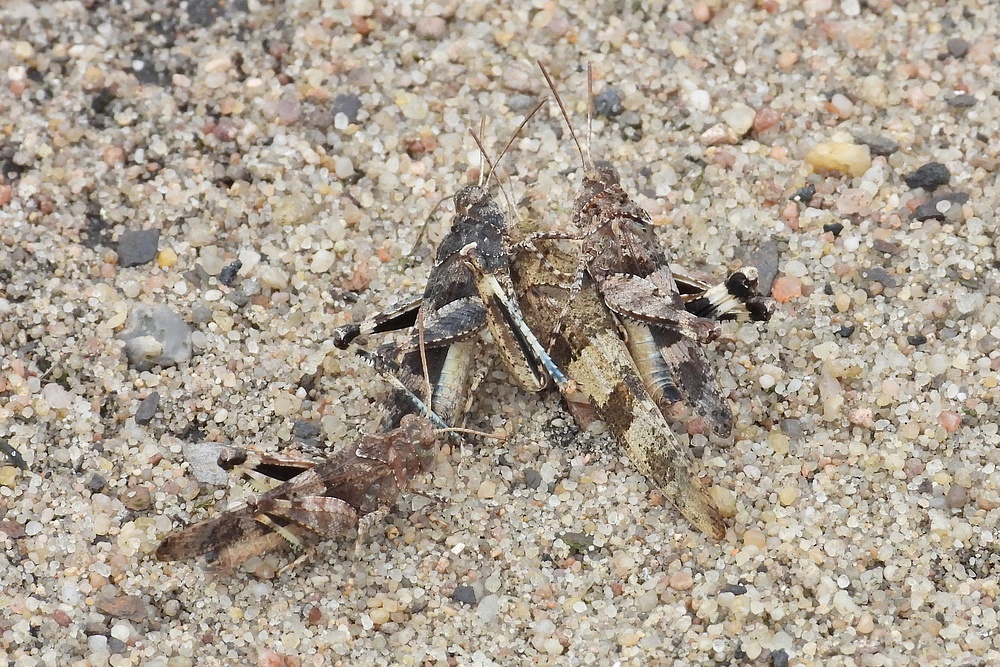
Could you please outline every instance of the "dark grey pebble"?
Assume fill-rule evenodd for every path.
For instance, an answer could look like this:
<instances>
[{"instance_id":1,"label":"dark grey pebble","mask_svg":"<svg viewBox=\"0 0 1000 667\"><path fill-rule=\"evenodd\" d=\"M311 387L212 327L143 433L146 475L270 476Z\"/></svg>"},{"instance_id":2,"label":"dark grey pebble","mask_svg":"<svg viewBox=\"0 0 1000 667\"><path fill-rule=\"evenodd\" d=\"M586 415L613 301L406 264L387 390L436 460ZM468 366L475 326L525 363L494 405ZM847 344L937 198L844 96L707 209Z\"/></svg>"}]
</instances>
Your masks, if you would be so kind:
<instances>
[{"instance_id":1,"label":"dark grey pebble","mask_svg":"<svg viewBox=\"0 0 1000 667\"><path fill-rule=\"evenodd\" d=\"M109 635L107 645L108 649L111 654L123 654L127 648L127 644L123 641Z\"/></svg>"},{"instance_id":2,"label":"dark grey pebble","mask_svg":"<svg viewBox=\"0 0 1000 667\"><path fill-rule=\"evenodd\" d=\"M142 400L137 409L134 418L136 423L144 426L150 423L154 416L159 402L160 396L157 391L153 391Z\"/></svg>"},{"instance_id":3,"label":"dark grey pebble","mask_svg":"<svg viewBox=\"0 0 1000 667\"><path fill-rule=\"evenodd\" d=\"M896 278L885 269L881 267L873 267L862 269L860 273L862 277L870 282L876 282L880 283L886 287L894 287L898 286L898 282Z\"/></svg>"},{"instance_id":4,"label":"dark grey pebble","mask_svg":"<svg viewBox=\"0 0 1000 667\"><path fill-rule=\"evenodd\" d=\"M824 232L829 232L833 234L835 238L839 236L842 232L844 228L843 224L839 222L835 222L833 223L828 223L824 224L823 229Z\"/></svg>"},{"instance_id":5,"label":"dark grey pebble","mask_svg":"<svg viewBox=\"0 0 1000 667\"><path fill-rule=\"evenodd\" d=\"M814 184L809 184L802 187L795 191L789 198L792 201L808 204L816 194L816 189Z\"/></svg>"},{"instance_id":6,"label":"dark grey pebble","mask_svg":"<svg viewBox=\"0 0 1000 667\"><path fill-rule=\"evenodd\" d=\"M218 278L220 283L226 286L231 286L235 279L239 271L242 267L242 262L237 259L228 265L224 266L220 272Z\"/></svg>"},{"instance_id":7,"label":"dark grey pebble","mask_svg":"<svg viewBox=\"0 0 1000 667\"><path fill-rule=\"evenodd\" d=\"M340 93L335 96L331 106L331 110L335 115L339 113L343 113L347 116L349 123L357 123L359 112L362 106L361 98L357 95L352 93Z\"/></svg>"},{"instance_id":8,"label":"dark grey pebble","mask_svg":"<svg viewBox=\"0 0 1000 667\"><path fill-rule=\"evenodd\" d=\"M107 484L107 480L102 476L95 473L87 480L86 485L88 489L93 493L98 493L102 491Z\"/></svg>"},{"instance_id":9,"label":"dark grey pebble","mask_svg":"<svg viewBox=\"0 0 1000 667\"><path fill-rule=\"evenodd\" d=\"M119 266L126 267L137 266L151 262L156 258L158 251L158 243L161 231L157 229L146 229L144 230L128 230L124 231L118 241L117 249Z\"/></svg>"},{"instance_id":10,"label":"dark grey pebble","mask_svg":"<svg viewBox=\"0 0 1000 667\"><path fill-rule=\"evenodd\" d=\"M960 207L970 200L968 193L949 193L951 194L935 197L916 208L913 214L913 218L917 220L922 220L933 219L942 221L949 217L960 212ZM951 208L946 212L942 212L938 209L938 205L945 201L951 202Z\"/></svg>"},{"instance_id":11,"label":"dark grey pebble","mask_svg":"<svg viewBox=\"0 0 1000 667\"><path fill-rule=\"evenodd\" d=\"M907 338L908 343L916 347L927 343L927 337L922 334L916 334L910 335Z\"/></svg>"},{"instance_id":12,"label":"dark grey pebble","mask_svg":"<svg viewBox=\"0 0 1000 667\"><path fill-rule=\"evenodd\" d=\"M723 588L721 592L724 593L732 593L737 596L747 594L747 587L744 585L736 584L734 585L728 585Z\"/></svg>"},{"instance_id":13,"label":"dark grey pebble","mask_svg":"<svg viewBox=\"0 0 1000 667\"><path fill-rule=\"evenodd\" d=\"M524 483L527 488L536 489L540 487L542 483L542 477L538 471L529 468L524 471Z\"/></svg>"},{"instance_id":14,"label":"dark grey pebble","mask_svg":"<svg viewBox=\"0 0 1000 667\"><path fill-rule=\"evenodd\" d=\"M873 241L873 249L879 252L895 255L900 253L902 250L901 244L884 239L877 239Z\"/></svg>"},{"instance_id":15,"label":"dark grey pebble","mask_svg":"<svg viewBox=\"0 0 1000 667\"><path fill-rule=\"evenodd\" d=\"M780 426L783 433L791 438L801 438L804 434L804 428L800 419L784 419L780 421Z\"/></svg>"},{"instance_id":16,"label":"dark grey pebble","mask_svg":"<svg viewBox=\"0 0 1000 667\"><path fill-rule=\"evenodd\" d=\"M530 95L517 93L511 96L508 100L508 106L511 111L518 112L525 111L531 108L536 103L536 98Z\"/></svg>"},{"instance_id":17,"label":"dark grey pebble","mask_svg":"<svg viewBox=\"0 0 1000 667\"><path fill-rule=\"evenodd\" d=\"M946 47L949 54L956 58L963 58L969 51L971 44L965 39L961 37L953 37L948 40Z\"/></svg>"},{"instance_id":18,"label":"dark grey pebble","mask_svg":"<svg viewBox=\"0 0 1000 667\"><path fill-rule=\"evenodd\" d=\"M951 174L947 167L941 163L937 162L930 162L923 165L908 175L903 178L909 188L924 188L925 190L932 191L938 187L947 184L950 180Z\"/></svg>"},{"instance_id":19,"label":"dark grey pebble","mask_svg":"<svg viewBox=\"0 0 1000 667\"><path fill-rule=\"evenodd\" d=\"M466 585L461 585L456 587L455 591L453 592L452 597L455 601L463 603L474 607L477 603L477 600L475 592L472 586Z\"/></svg>"},{"instance_id":20,"label":"dark grey pebble","mask_svg":"<svg viewBox=\"0 0 1000 667\"><path fill-rule=\"evenodd\" d=\"M761 295L770 295L773 283L777 275L780 256L777 242L773 239L768 239L756 250L746 258L745 265L752 266L758 269L758 290Z\"/></svg>"},{"instance_id":21,"label":"dark grey pebble","mask_svg":"<svg viewBox=\"0 0 1000 667\"><path fill-rule=\"evenodd\" d=\"M620 93L613 87L606 87L594 97L593 104L594 111L597 116L602 116L610 118L620 115L624 110Z\"/></svg>"},{"instance_id":22,"label":"dark grey pebble","mask_svg":"<svg viewBox=\"0 0 1000 667\"><path fill-rule=\"evenodd\" d=\"M788 652L782 649L771 652L771 663L773 667L787 667L789 662Z\"/></svg>"},{"instance_id":23,"label":"dark grey pebble","mask_svg":"<svg viewBox=\"0 0 1000 667\"><path fill-rule=\"evenodd\" d=\"M191 359L191 330L185 321L164 304L152 305L138 303L133 306L126 324L127 328L118 337L125 342L125 351L129 364L138 371L146 371L156 366L169 367Z\"/></svg>"},{"instance_id":24,"label":"dark grey pebble","mask_svg":"<svg viewBox=\"0 0 1000 667\"><path fill-rule=\"evenodd\" d=\"M977 101L973 95L968 93L963 93L950 97L947 101L947 105L957 108L969 108L975 105Z\"/></svg>"},{"instance_id":25,"label":"dark grey pebble","mask_svg":"<svg viewBox=\"0 0 1000 667\"><path fill-rule=\"evenodd\" d=\"M888 156L896 152L899 148L899 143L889 137L880 134L865 132L855 132L853 135L856 141L868 146L872 155Z\"/></svg>"}]
</instances>

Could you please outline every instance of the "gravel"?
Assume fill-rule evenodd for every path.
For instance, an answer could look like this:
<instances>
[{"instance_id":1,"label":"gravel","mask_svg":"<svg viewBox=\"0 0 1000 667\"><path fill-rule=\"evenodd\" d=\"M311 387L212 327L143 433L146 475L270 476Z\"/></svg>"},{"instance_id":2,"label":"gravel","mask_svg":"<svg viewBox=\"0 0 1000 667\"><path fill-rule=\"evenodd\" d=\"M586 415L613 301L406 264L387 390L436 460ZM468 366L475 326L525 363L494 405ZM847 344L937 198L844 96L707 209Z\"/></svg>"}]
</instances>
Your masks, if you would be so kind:
<instances>
[{"instance_id":1,"label":"gravel","mask_svg":"<svg viewBox=\"0 0 1000 667\"><path fill-rule=\"evenodd\" d=\"M863 665L999 663L1000 383L1000 289L996 280L1000 99L994 93L998 45L990 3L891 2L713 3L572 3L396 3L91 3L14 1L0 4L0 106L6 119L0 140L0 441L22 455L27 471L0 457L1 663L22 665L623 664ZM697 276L718 279L763 247L777 262L776 284L785 300L768 327L730 325L708 352L738 418L731 442L678 430L678 439L699 448L703 475L732 514L726 538L717 544L694 532L596 428L580 436L554 396L515 392L497 367L485 375L467 423L480 430L506 429L507 440L441 449L436 470L414 486L442 502L410 494L355 547L353 537L325 542L310 561L280 572L289 559L269 554L230 574L196 563L158 563L151 554L167 532L248 497L233 474L200 483L183 455L187 445L224 443L275 452L294 443L297 422L319 423L324 445L337 447L378 424L386 385L352 355L324 354L334 326L400 305L423 289L433 246L449 225L450 194L478 176L480 160L467 130L488 118L485 142L495 156L522 118L511 107L547 95L537 59L550 69L582 140L586 142L586 63L594 62L596 94L612 85L621 97L622 116L594 118L592 155L618 164L624 185L648 211L672 260ZM566 230L581 159L551 104L530 121L497 172L525 227ZM191 348L165 365L127 351L122 329L139 306L168 309ZM161 232L156 260L125 267L117 240L139 228ZM902 179L930 161L948 166L954 191L945 202ZM813 174L805 158L822 143L840 160ZM132 417L154 390L160 397L154 419L144 426ZM571 533L592 544L585 557L556 536ZM807 183L817 189L807 207L788 198ZM461 586L477 594L474 607L452 598ZM970 109L948 104L965 93L977 100ZM243 262L231 286L222 270ZM721 125L718 143L699 139ZM939 215L913 216L929 203Z\"/></svg>"}]
</instances>

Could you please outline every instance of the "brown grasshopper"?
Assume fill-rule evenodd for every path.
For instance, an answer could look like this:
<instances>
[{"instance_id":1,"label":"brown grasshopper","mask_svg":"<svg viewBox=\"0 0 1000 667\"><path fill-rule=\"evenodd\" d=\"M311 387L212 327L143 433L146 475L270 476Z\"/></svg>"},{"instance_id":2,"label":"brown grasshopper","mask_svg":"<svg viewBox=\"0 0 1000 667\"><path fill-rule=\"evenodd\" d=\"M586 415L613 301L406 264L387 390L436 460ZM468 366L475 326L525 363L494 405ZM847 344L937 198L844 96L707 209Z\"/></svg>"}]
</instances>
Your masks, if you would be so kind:
<instances>
[{"instance_id":1,"label":"brown grasshopper","mask_svg":"<svg viewBox=\"0 0 1000 667\"><path fill-rule=\"evenodd\" d=\"M529 237L528 244L544 239L581 239L581 263L576 268L575 289L579 289L584 272L589 275L604 304L615 313L631 354L652 396L665 414L671 414L676 403L683 400L698 414L706 419L717 436L726 437L731 433L733 418L701 346L719 337L721 330L717 321L729 319L769 320L774 308L774 301L757 293L757 271L751 266L731 275L722 285L715 288L690 283L685 286L691 294L683 295L655 233L649 215L623 190L618 173L610 163L590 158L590 142L593 93L592 70L588 67L588 143L584 152L553 82L541 62L540 67L584 163L583 183L574 205L573 223L580 234L546 233Z\"/></svg>"},{"instance_id":2,"label":"brown grasshopper","mask_svg":"<svg viewBox=\"0 0 1000 667\"><path fill-rule=\"evenodd\" d=\"M350 445L343 447L322 463L264 458L255 465L256 469L276 479L289 479L247 505L221 514L171 534L157 547L156 558L162 561L182 560L202 556L224 568L236 567L251 557L287 544L301 549L310 548L321 540L345 536L363 517L387 511L414 476L427 470L433 462L437 433L429 419L407 414L398 427L388 432L367 435ZM223 467L244 462L219 460Z\"/></svg>"}]
</instances>

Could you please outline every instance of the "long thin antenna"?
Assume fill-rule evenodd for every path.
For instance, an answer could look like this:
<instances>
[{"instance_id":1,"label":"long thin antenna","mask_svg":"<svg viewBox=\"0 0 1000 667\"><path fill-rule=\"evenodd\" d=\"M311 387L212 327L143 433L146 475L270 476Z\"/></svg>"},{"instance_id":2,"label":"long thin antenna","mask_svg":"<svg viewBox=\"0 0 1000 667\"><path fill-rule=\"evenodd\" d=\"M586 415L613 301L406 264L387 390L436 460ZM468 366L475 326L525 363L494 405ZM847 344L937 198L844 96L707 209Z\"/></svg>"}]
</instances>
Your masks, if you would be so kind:
<instances>
[{"instance_id":1,"label":"long thin antenna","mask_svg":"<svg viewBox=\"0 0 1000 667\"><path fill-rule=\"evenodd\" d=\"M486 155L485 151L482 150L482 145L477 142L480 147L480 158L479 181L478 185L481 187L488 184L489 178L492 173L493 166ZM480 136L485 136L487 121L487 117L483 116L480 121ZM489 171L486 170L489 166Z\"/></svg>"},{"instance_id":2,"label":"long thin antenna","mask_svg":"<svg viewBox=\"0 0 1000 667\"><path fill-rule=\"evenodd\" d=\"M587 159L593 164L591 151L592 141L592 126L594 105L593 82L593 64L588 61L588 95L587 118Z\"/></svg>"},{"instance_id":3,"label":"long thin antenna","mask_svg":"<svg viewBox=\"0 0 1000 667\"><path fill-rule=\"evenodd\" d=\"M490 164L487 153L479 139L474 138L481 152L489 167L489 175L484 183L488 185L490 177L494 176L496 169L514 142L520 135L521 132L529 121L541 108L546 103L542 100L527 114L513 133L494 163Z\"/></svg>"},{"instance_id":4,"label":"long thin antenna","mask_svg":"<svg viewBox=\"0 0 1000 667\"><path fill-rule=\"evenodd\" d=\"M547 84L555 99L562 115L567 125L573 140L583 161L583 165L585 169L590 169L593 163L589 152L590 146L588 135L588 151L584 151L571 123L568 113L560 97L552 79L542 63L538 61L539 67ZM588 126L588 133L590 131Z\"/></svg>"}]
</instances>

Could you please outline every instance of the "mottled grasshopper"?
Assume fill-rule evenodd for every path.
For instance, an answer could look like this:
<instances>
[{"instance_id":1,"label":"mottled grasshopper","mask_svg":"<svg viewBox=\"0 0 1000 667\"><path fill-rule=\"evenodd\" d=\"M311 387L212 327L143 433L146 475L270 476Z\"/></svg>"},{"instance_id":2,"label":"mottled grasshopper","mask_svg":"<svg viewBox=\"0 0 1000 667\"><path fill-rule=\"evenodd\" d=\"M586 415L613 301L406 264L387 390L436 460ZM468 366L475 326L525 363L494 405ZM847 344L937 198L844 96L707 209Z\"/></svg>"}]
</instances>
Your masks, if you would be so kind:
<instances>
[{"instance_id":1,"label":"mottled grasshopper","mask_svg":"<svg viewBox=\"0 0 1000 667\"><path fill-rule=\"evenodd\" d=\"M588 67L588 150L582 148L553 82L545 68L539 64L584 163L583 183L574 205L573 223L579 234L553 233L538 234L528 239L529 244L544 239L576 239L582 241L581 260L575 271L575 289L579 289L584 273L589 275L604 304L616 314L625 341L651 395L665 414L671 414L676 402L683 400L723 438L731 433L733 418L701 346L720 336L719 320L736 319L768 320L774 309L774 301L757 293L757 270L750 266L730 276L721 286L710 289L702 285L686 285L691 294L683 296L647 214L622 188L618 173L611 164L590 158L591 113L593 96L592 71Z\"/></svg>"},{"instance_id":2,"label":"mottled grasshopper","mask_svg":"<svg viewBox=\"0 0 1000 667\"><path fill-rule=\"evenodd\" d=\"M269 457L260 458L252 467L269 477L288 480L249 503L171 534L157 547L156 556L161 561L183 560L202 556L224 568L236 567L251 557L287 544L300 549L313 547L320 540L344 536L366 516L387 511L414 476L427 470L434 461L436 432L429 419L407 414L398 427L388 432L367 435L335 452L330 458L320 463ZM220 466L227 468L247 461L244 456L236 460L220 460Z\"/></svg>"}]
</instances>

